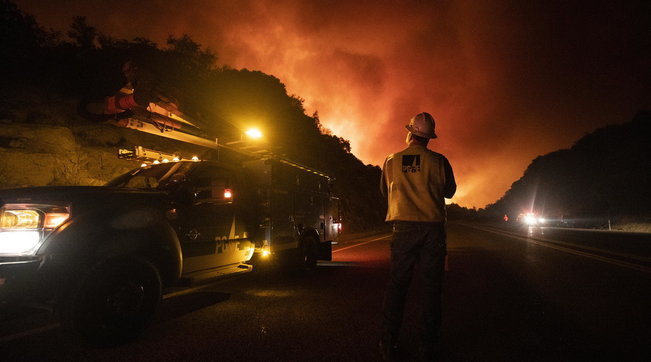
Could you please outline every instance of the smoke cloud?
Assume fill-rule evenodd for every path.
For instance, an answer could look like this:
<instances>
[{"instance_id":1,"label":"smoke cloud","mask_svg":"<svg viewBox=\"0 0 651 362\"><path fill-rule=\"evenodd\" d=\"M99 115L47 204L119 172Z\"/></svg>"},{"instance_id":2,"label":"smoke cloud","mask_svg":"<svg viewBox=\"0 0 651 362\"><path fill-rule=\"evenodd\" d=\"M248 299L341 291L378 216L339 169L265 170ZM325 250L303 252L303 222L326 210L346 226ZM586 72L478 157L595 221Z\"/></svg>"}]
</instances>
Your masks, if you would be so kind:
<instances>
[{"instance_id":1,"label":"smoke cloud","mask_svg":"<svg viewBox=\"0 0 651 362\"><path fill-rule=\"evenodd\" d=\"M434 115L439 136L429 147L448 156L455 171L460 190L452 201L468 207L482 207L497 200L523 172L534 157L568 146L597 127L630 120L637 110L651 107L651 5L647 2L592 2L574 1L524 2L515 0L491 2L463 1L311 1L289 0L265 1L214 1L188 0L181 2L160 0L51 2L35 0L19 0L19 8L34 15L42 25L65 31L75 15L86 15L89 23L104 33L119 38L146 37L162 45L168 36L186 34L218 54L220 64L262 71L280 78L290 93L302 97L309 113L317 111L323 124L335 134L350 140L353 153L366 163L381 165L386 155L403 148L408 118L424 110Z\"/></svg>"}]
</instances>

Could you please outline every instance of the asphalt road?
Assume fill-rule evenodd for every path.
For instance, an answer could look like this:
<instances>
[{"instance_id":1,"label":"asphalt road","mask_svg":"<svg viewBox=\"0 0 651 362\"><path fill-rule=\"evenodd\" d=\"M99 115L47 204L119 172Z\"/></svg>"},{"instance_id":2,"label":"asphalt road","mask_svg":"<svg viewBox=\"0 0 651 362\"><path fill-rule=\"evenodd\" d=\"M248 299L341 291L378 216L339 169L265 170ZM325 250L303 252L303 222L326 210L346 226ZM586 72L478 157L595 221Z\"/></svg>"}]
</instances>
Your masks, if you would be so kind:
<instances>
[{"instance_id":1,"label":"asphalt road","mask_svg":"<svg viewBox=\"0 0 651 362\"><path fill-rule=\"evenodd\" d=\"M122 361L126 360L249 361L374 361L380 359L377 348L382 296L388 273L388 236L378 235L336 245L332 263L322 263L315 272L308 274L287 274L261 270L213 284L189 293L168 297L162 302L153 325L135 342L115 348L96 348L82 344L58 328L47 312L24 310L0 315L0 359L4 361L23 360L65 360ZM560 247L556 244L488 229L451 224L449 228L449 270L445 276L444 321L442 331L443 361L536 361L651 360L651 271L632 267L631 259L621 264L615 256L594 251ZM415 303L409 303L400 343L402 360L411 360L418 313ZM419 290L416 283L410 295L410 302L418 298Z\"/></svg>"}]
</instances>

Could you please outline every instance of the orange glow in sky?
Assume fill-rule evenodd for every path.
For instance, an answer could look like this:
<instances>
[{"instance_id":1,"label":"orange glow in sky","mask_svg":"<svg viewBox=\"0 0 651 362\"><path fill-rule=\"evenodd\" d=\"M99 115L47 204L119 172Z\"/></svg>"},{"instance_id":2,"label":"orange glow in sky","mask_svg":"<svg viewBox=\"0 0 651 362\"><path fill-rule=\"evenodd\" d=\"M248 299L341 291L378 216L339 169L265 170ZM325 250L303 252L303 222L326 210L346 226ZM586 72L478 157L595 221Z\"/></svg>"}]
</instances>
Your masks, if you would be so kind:
<instances>
[{"instance_id":1,"label":"orange glow in sky","mask_svg":"<svg viewBox=\"0 0 651 362\"><path fill-rule=\"evenodd\" d=\"M181 2L154 0L105 2L94 0L56 4L40 0L17 0L17 5L45 26L65 31L75 15L87 15L87 22L105 34L120 38L146 37L162 45L168 35L188 35L217 54L219 64L262 71L277 77L287 86L288 92L304 99L308 114L318 111L322 123L335 134L351 141L352 152L365 163L381 165L387 154L403 149L408 119L423 110L435 115L438 138L430 143L430 148L449 157L460 187L452 201L467 207L482 207L499 199L535 157L572 145L578 138L600 126L628 121L640 109L651 108L650 39L644 35L651 20L636 2L592 4L588 13L583 1L526 2L515 0L494 2L458 1L309 1L289 0L267 1L212 1L188 0Z\"/></svg>"}]
</instances>

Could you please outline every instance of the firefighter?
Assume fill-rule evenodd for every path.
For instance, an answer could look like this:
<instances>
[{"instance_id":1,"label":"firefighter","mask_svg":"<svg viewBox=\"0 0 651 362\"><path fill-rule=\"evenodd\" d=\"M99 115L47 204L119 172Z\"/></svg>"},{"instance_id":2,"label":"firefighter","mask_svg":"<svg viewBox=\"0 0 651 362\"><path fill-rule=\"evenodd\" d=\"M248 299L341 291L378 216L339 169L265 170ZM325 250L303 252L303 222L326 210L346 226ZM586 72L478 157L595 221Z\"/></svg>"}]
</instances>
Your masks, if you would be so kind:
<instances>
[{"instance_id":1,"label":"firefighter","mask_svg":"<svg viewBox=\"0 0 651 362\"><path fill-rule=\"evenodd\" d=\"M171 87L166 87L167 91L163 91L161 81L154 73L147 69L139 66L136 62L129 60L124 63L122 67L122 72L127 81L124 87L113 96L106 97L103 114L116 114L124 112L128 110L140 115L144 118L148 118L150 111L148 108L152 102L170 113L179 116L183 116L179 109L177 99L169 95L171 92Z\"/></svg>"},{"instance_id":2,"label":"firefighter","mask_svg":"<svg viewBox=\"0 0 651 362\"><path fill-rule=\"evenodd\" d=\"M381 181L381 191L388 199L388 208L386 221L394 224L391 245L391 270L384 300L382 330L380 345L382 356L385 360L395 359L398 336L402 322L403 314L407 292L415 265L419 264L418 270L421 278L423 294L421 300L422 315L419 336L419 356L425 360L432 360L435 356L442 316L441 307L442 283L446 253L445 208L445 198L451 198L457 189L452 168L446 157L427 148L430 139L437 138L434 118L428 113L422 112L413 117L405 127L408 131L406 141L408 147L402 151L389 155L384 162Z\"/></svg>"}]
</instances>

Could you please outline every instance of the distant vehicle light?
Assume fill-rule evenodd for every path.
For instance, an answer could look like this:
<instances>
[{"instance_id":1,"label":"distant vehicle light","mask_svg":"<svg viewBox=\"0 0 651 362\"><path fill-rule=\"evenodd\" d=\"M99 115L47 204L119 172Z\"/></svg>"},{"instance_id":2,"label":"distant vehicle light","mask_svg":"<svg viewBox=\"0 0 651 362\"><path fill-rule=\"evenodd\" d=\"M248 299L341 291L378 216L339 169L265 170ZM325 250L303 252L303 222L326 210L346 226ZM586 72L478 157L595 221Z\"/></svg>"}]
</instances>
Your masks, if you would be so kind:
<instances>
[{"instance_id":1,"label":"distant vehicle light","mask_svg":"<svg viewBox=\"0 0 651 362\"><path fill-rule=\"evenodd\" d=\"M139 166L143 167L147 167L149 165L147 163L143 163Z\"/></svg>"},{"instance_id":2,"label":"distant vehicle light","mask_svg":"<svg viewBox=\"0 0 651 362\"><path fill-rule=\"evenodd\" d=\"M224 198L227 199L231 199L233 195L232 194L232 190L230 189L225 189L224 192Z\"/></svg>"},{"instance_id":3,"label":"distant vehicle light","mask_svg":"<svg viewBox=\"0 0 651 362\"><path fill-rule=\"evenodd\" d=\"M179 162L180 160L180 158L178 157L174 157L173 160L173 162Z\"/></svg>"},{"instance_id":4,"label":"distant vehicle light","mask_svg":"<svg viewBox=\"0 0 651 362\"><path fill-rule=\"evenodd\" d=\"M197 156L193 156L191 159L191 160L197 162L195 161L199 161L199 158Z\"/></svg>"},{"instance_id":5,"label":"distant vehicle light","mask_svg":"<svg viewBox=\"0 0 651 362\"><path fill-rule=\"evenodd\" d=\"M156 160L152 162L154 163L152 164L160 164L160 161Z\"/></svg>"},{"instance_id":6,"label":"distant vehicle light","mask_svg":"<svg viewBox=\"0 0 651 362\"><path fill-rule=\"evenodd\" d=\"M168 159L164 159L163 158L162 163L169 163L169 160Z\"/></svg>"},{"instance_id":7,"label":"distant vehicle light","mask_svg":"<svg viewBox=\"0 0 651 362\"><path fill-rule=\"evenodd\" d=\"M528 225L535 225L536 223L536 219L534 215L532 214L528 214L524 216L524 222Z\"/></svg>"},{"instance_id":8,"label":"distant vehicle light","mask_svg":"<svg viewBox=\"0 0 651 362\"><path fill-rule=\"evenodd\" d=\"M537 221L541 224L547 223L546 222L547 220L545 218L541 217L537 219L539 220Z\"/></svg>"}]
</instances>

